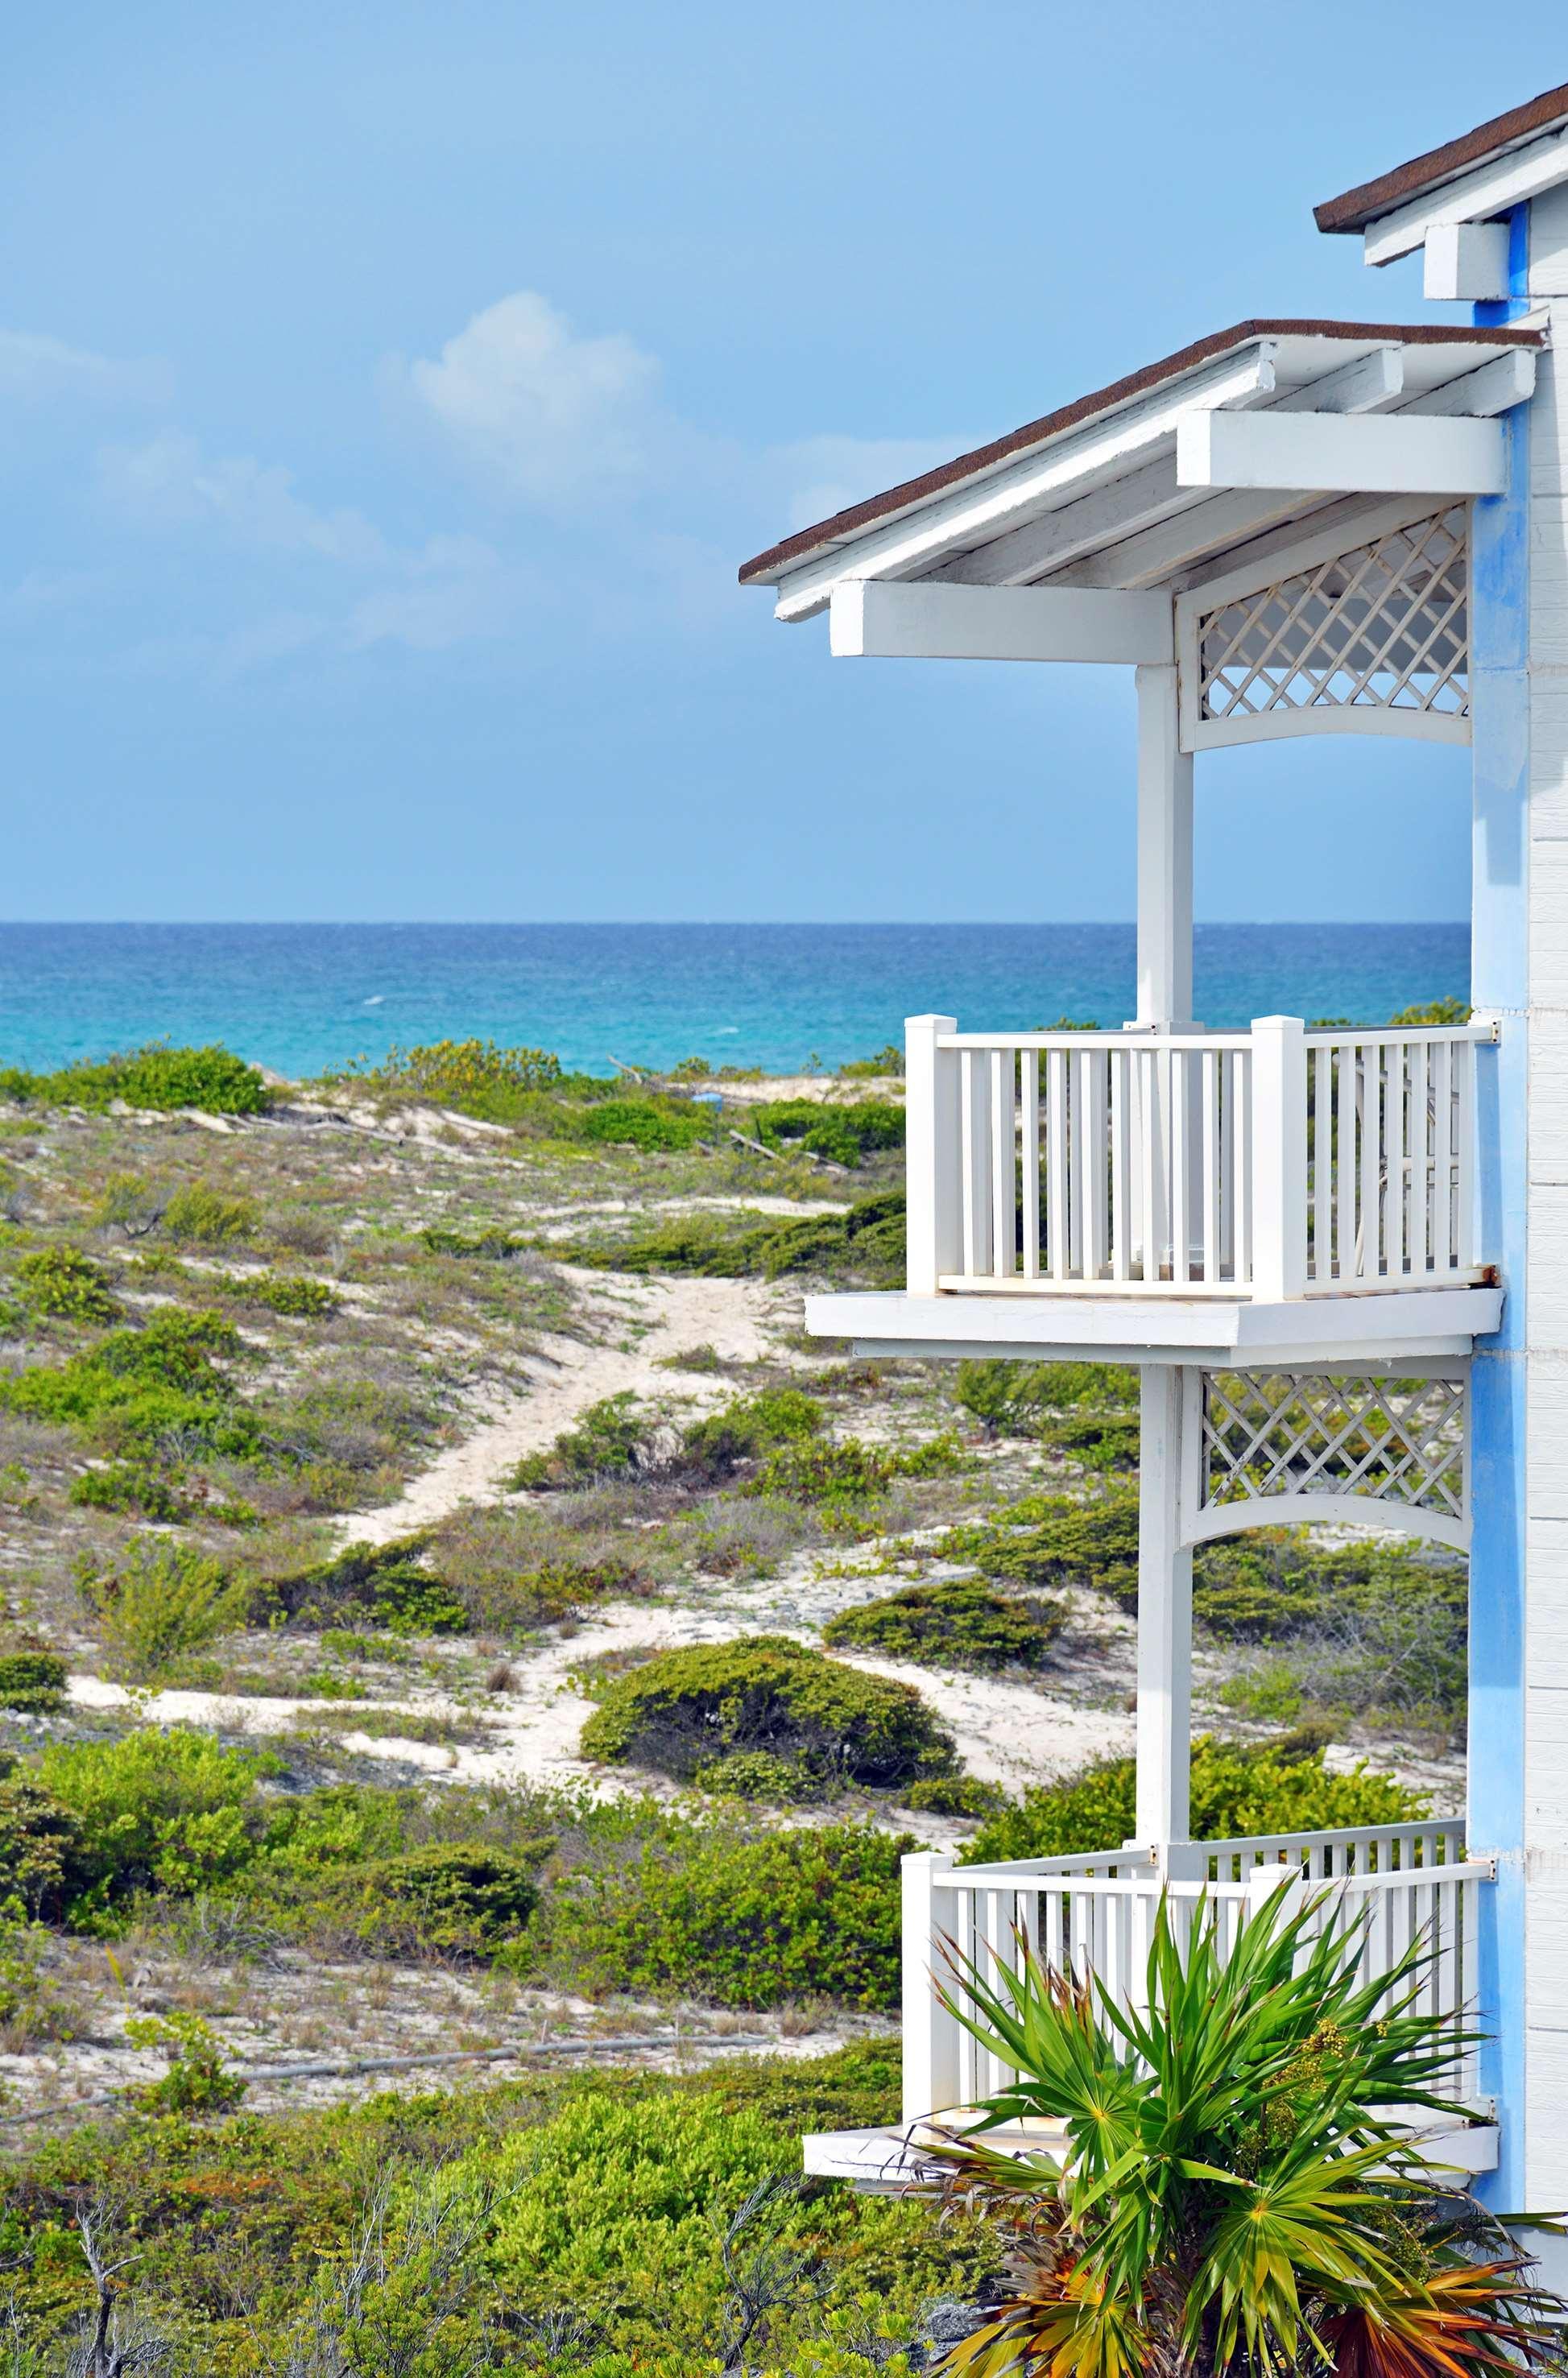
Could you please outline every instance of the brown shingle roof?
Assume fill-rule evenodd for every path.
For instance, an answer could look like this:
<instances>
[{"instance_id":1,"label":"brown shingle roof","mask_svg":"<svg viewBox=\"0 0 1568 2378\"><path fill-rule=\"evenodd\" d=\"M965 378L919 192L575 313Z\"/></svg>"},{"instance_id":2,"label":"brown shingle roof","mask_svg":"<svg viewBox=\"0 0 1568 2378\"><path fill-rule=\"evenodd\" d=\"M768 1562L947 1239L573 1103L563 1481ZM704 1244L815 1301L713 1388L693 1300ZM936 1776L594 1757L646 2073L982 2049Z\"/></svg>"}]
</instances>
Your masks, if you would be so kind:
<instances>
[{"instance_id":1,"label":"brown shingle roof","mask_svg":"<svg viewBox=\"0 0 1568 2378\"><path fill-rule=\"evenodd\" d=\"M1217 355L1263 338L1304 337L1429 343L1544 345L1544 334L1538 330L1451 324L1388 325L1302 318L1248 320L1210 335L975 450L796 533L741 566L741 584L771 583L778 571L824 546L853 534L885 518L909 509L984 470L1184 374Z\"/></svg>"},{"instance_id":2,"label":"brown shingle roof","mask_svg":"<svg viewBox=\"0 0 1568 2378\"><path fill-rule=\"evenodd\" d=\"M1316 226L1323 233L1360 232L1370 222L1490 157L1568 120L1568 86L1567 82L1548 90L1463 135L1314 208Z\"/></svg>"}]
</instances>

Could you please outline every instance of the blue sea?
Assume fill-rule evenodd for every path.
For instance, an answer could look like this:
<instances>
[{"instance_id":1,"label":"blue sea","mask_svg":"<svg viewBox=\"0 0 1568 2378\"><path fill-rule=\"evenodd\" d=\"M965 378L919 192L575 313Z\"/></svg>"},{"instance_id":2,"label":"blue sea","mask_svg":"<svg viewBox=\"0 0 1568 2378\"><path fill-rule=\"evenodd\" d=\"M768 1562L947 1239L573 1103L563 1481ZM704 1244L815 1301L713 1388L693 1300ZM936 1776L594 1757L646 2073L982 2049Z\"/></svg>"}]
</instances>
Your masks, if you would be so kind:
<instances>
[{"instance_id":1,"label":"blue sea","mask_svg":"<svg viewBox=\"0 0 1568 2378\"><path fill-rule=\"evenodd\" d=\"M553 1050L567 1068L611 1074L614 1061L667 1067L686 1057L777 1071L836 1065L899 1039L908 1014L952 1013L965 1028L1036 1028L1064 1018L1117 1026L1134 1012L1134 941L1132 925L0 924L0 1062L44 1067L162 1039L218 1043L295 1077L436 1039L477 1037ZM1197 1015L1216 1028L1273 1012L1376 1024L1407 1004L1468 991L1468 926L1444 924L1200 925L1196 938Z\"/></svg>"}]
</instances>

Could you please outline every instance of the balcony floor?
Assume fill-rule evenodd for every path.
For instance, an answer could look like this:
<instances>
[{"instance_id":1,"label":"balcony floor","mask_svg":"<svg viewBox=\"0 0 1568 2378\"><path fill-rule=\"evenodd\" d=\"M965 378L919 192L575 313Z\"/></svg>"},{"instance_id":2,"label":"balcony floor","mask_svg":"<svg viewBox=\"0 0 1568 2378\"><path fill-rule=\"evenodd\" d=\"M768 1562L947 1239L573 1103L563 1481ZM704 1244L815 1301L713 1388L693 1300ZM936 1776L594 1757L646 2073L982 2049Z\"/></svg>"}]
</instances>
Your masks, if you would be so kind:
<instances>
[{"instance_id":1,"label":"balcony floor","mask_svg":"<svg viewBox=\"0 0 1568 2378\"><path fill-rule=\"evenodd\" d=\"M1031 1292L913 1295L899 1291L824 1294L805 1299L805 1327L811 1335L851 1339L860 1354L965 1358L1075 1359L1234 1368L1262 1366L1317 1368L1334 1362L1383 1365L1394 1360L1469 1355L1475 1339L1498 1329L1503 1291L1494 1287L1457 1287L1321 1296L1279 1303L1203 1296Z\"/></svg>"}]
</instances>

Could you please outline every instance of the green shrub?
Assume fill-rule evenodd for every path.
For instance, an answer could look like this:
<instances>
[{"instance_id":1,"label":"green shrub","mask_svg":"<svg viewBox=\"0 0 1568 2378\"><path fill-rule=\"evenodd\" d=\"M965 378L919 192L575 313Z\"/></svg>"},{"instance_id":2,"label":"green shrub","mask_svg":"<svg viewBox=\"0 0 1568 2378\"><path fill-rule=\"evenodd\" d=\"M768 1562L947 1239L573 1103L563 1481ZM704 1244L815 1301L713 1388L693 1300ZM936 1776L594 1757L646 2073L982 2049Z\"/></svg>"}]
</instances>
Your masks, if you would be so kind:
<instances>
[{"instance_id":1,"label":"green shrub","mask_svg":"<svg viewBox=\"0 0 1568 2378\"><path fill-rule=\"evenodd\" d=\"M158 1313L141 1329L116 1329L59 1367L32 1369L0 1378L0 1405L62 1425L74 1426L110 1453L159 1449L173 1437L188 1446L198 1441L210 1451L245 1458L259 1450L260 1430L255 1416L237 1405L231 1381L212 1359L244 1351L232 1325L214 1314Z\"/></svg>"},{"instance_id":2,"label":"green shrub","mask_svg":"<svg viewBox=\"0 0 1568 2378\"><path fill-rule=\"evenodd\" d=\"M71 1808L32 1775L14 1767L0 1776L0 1906L14 1914L57 1922L92 1879L80 1820Z\"/></svg>"},{"instance_id":3,"label":"green shrub","mask_svg":"<svg viewBox=\"0 0 1568 2378\"><path fill-rule=\"evenodd\" d=\"M1472 1012L1469 1003L1459 997L1452 995L1407 1007L1390 1018L1390 1027L1419 1028L1450 1026L1459 1027L1467 1023Z\"/></svg>"},{"instance_id":4,"label":"green shrub","mask_svg":"<svg viewBox=\"0 0 1568 2378\"><path fill-rule=\"evenodd\" d=\"M813 1397L799 1388L779 1385L734 1400L729 1406L691 1424L682 1434L681 1466L718 1478L775 1447L805 1442L816 1435L825 1424L822 1409Z\"/></svg>"},{"instance_id":5,"label":"green shrub","mask_svg":"<svg viewBox=\"0 0 1568 2378\"><path fill-rule=\"evenodd\" d=\"M751 1129L765 1145L782 1147L800 1145L807 1152L852 1168L870 1151L903 1147L905 1131L904 1109L899 1105L874 1099L838 1107L802 1099L767 1102L749 1108L746 1119Z\"/></svg>"},{"instance_id":6,"label":"green shrub","mask_svg":"<svg viewBox=\"0 0 1568 2378\"><path fill-rule=\"evenodd\" d=\"M688 1148L712 1134L715 1125L710 1110L687 1101L616 1098L605 1099L586 1108L576 1121L573 1135L593 1142L631 1146L644 1152L667 1152Z\"/></svg>"},{"instance_id":7,"label":"green shrub","mask_svg":"<svg viewBox=\"0 0 1568 2378\"><path fill-rule=\"evenodd\" d=\"M553 1886L523 1952L523 1969L591 1994L647 1990L697 1994L725 2005L762 2009L821 1995L866 2009L892 2010L899 2003L899 1859L916 1843L862 1825L840 1824L742 1839L717 1826L694 1827L675 1843L646 1844L601 1871L578 1870Z\"/></svg>"},{"instance_id":8,"label":"green shrub","mask_svg":"<svg viewBox=\"0 0 1568 2378\"><path fill-rule=\"evenodd\" d=\"M376 1954L411 1953L487 1958L525 1928L537 1904L538 1892L528 1865L515 1854L481 1843L432 1843L346 1868L334 1887L333 1904L350 1922L362 1947Z\"/></svg>"},{"instance_id":9,"label":"green shrub","mask_svg":"<svg viewBox=\"0 0 1568 2378\"><path fill-rule=\"evenodd\" d=\"M340 1074L325 1076L329 1084L365 1088L380 1096L435 1103L486 1120L510 1122L528 1099L561 1082L560 1062L552 1053L524 1046L502 1048L491 1041L474 1039L460 1041L443 1040L405 1051L393 1047L378 1065L368 1068L358 1063Z\"/></svg>"},{"instance_id":10,"label":"green shrub","mask_svg":"<svg viewBox=\"0 0 1568 2378\"><path fill-rule=\"evenodd\" d=\"M115 1321L120 1309L102 1267L76 1247L61 1243L24 1255L17 1264L16 1276L28 1306L40 1315L95 1325Z\"/></svg>"},{"instance_id":11,"label":"green shrub","mask_svg":"<svg viewBox=\"0 0 1568 2378\"><path fill-rule=\"evenodd\" d=\"M1030 1496L1004 1511L995 1520L953 1529L937 1548L943 1559L971 1562L984 1575L1033 1588L1085 1587L1108 1593L1125 1604L1136 1606L1139 1513L1138 1493L1118 1489L1085 1502L1064 1496Z\"/></svg>"},{"instance_id":12,"label":"green shrub","mask_svg":"<svg viewBox=\"0 0 1568 2378\"><path fill-rule=\"evenodd\" d=\"M766 1751L822 1780L883 1785L901 1784L918 1774L947 1771L954 1764L953 1743L912 1687L857 1671L785 1639L763 1636L665 1652L614 1682L582 1730L584 1757L643 1765L688 1781L710 1759L738 1751Z\"/></svg>"},{"instance_id":13,"label":"green shrub","mask_svg":"<svg viewBox=\"0 0 1568 2378\"><path fill-rule=\"evenodd\" d=\"M170 1472L153 1466L147 1457L139 1455L91 1468L76 1478L70 1489L70 1502L79 1507L127 1513L152 1523L174 1524L189 1516L190 1501L177 1490Z\"/></svg>"},{"instance_id":14,"label":"green shrub","mask_svg":"<svg viewBox=\"0 0 1568 2378\"><path fill-rule=\"evenodd\" d=\"M143 1538L132 1543L115 1565L103 1568L85 1564L78 1575L83 1599L94 1614L110 1670L133 1683L152 1683L167 1675L182 1661L246 1624L252 1592L246 1579L230 1578L217 1559L174 1540Z\"/></svg>"},{"instance_id":15,"label":"green shrub","mask_svg":"<svg viewBox=\"0 0 1568 2378\"><path fill-rule=\"evenodd\" d=\"M510 1483L513 1490L576 1487L631 1473L637 1466L648 1435L648 1423L637 1413L633 1394L624 1390L587 1408L576 1424L558 1436L551 1450L527 1455L517 1463Z\"/></svg>"},{"instance_id":16,"label":"green shrub","mask_svg":"<svg viewBox=\"0 0 1568 2378\"><path fill-rule=\"evenodd\" d=\"M6 2045L14 2052L26 2049L41 2039L70 2041L81 2036L88 2024L82 2009L52 1983L43 1964L51 1944L50 1933L35 1922L18 1920L16 1909L0 1909L0 2022L10 2035Z\"/></svg>"},{"instance_id":17,"label":"green shrub","mask_svg":"<svg viewBox=\"0 0 1568 2378\"><path fill-rule=\"evenodd\" d=\"M882 1287L901 1284L906 1267L904 1194L895 1190L864 1198L836 1212L750 1226L708 1215L678 1219L611 1242L592 1240L551 1246L553 1255L589 1267L633 1273L777 1279L790 1274L808 1274L841 1286Z\"/></svg>"},{"instance_id":18,"label":"green shrub","mask_svg":"<svg viewBox=\"0 0 1568 2378\"><path fill-rule=\"evenodd\" d=\"M0 1651L0 1707L24 1712L45 1713L58 1710L65 1701L67 1672L66 1661L54 1653L38 1651Z\"/></svg>"},{"instance_id":19,"label":"green shrub","mask_svg":"<svg viewBox=\"0 0 1568 2378\"><path fill-rule=\"evenodd\" d=\"M717 1796L777 1805L787 1805L817 1797L821 1783L794 1761L767 1751L732 1751L703 1762L694 1771L693 1781L698 1789Z\"/></svg>"},{"instance_id":20,"label":"green shrub","mask_svg":"<svg viewBox=\"0 0 1568 2378\"><path fill-rule=\"evenodd\" d=\"M66 1913L73 1923L90 1926L111 1906L150 1887L176 1896L223 1882L250 1864L261 1828L256 1780L267 1763L257 1755L223 1748L209 1735L179 1726L141 1728L114 1742L59 1743L45 1747L31 1763L30 1777L74 1818L79 1829L74 1856L78 1885Z\"/></svg>"},{"instance_id":21,"label":"green shrub","mask_svg":"<svg viewBox=\"0 0 1568 2378\"><path fill-rule=\"evenodd\" d=\"M846 1061L837 1068L840 1075L847 1078L903 1078L906 1059L905 1051L901 1046L888 1043L866 1058Z\"/></svg>"},{"instance_id":22,"label":"green shrub","mask_svg":"<svg viewBox=\"0 0 1568 2378\"><path fill-rule=\"evenodd\" d=\"M342 1553L271 1589L273 1604L281 1615L307 1627L338 1627L356 1615L372 1627L396 1636L450 1636L469 1631L468 1609L445 1582L424 1565L429 1538L418 1533L380 1544L350 1543Z\"/></svg>"},{"instance_id":23,"label":"green shrub","mask_svg":"<svg viewBox=\"0 0 1568 2378\"><path fill-rule=\"evenodd\" d=\"M1139 1388L1135 1371L1119 1367L1081 1362L1053 1363L997 1360L967 1361L959 1364L954 1387L958 1401L995 1434L1029 1436L1039 1434L1043 1416L1080 1411L1132 1415L1135 1427Z\"/></svg>"},{"instance_id":24,"label":"green shrub","mask_svg":"<svg viewBox=\"0 0 1568 2378\"><path fill-rule=\"evenodd\" d=\"M236 1277L223 1284L223 1294L235 1302L259 1307L281 1316L309 1319L329 1317L341 1310L341 1300L330 1284L307 1277L263 1273Z\"/></svg>"},{"instance_id":25,"label":"green shrub","mask_svg":"<svg viewBox=\"0 0 1568 2378\"><path fill-rule=\"evenodd\" d=\"M924 1780L910 1785L899 1796L900 1805L916 1812L957 1819L978 1820L995 1816L1009 1805L1008 1796L1000 1785L971 1776L955 1776Z\"/></svg>"},{"instance_id":26,"label":"green shrub","mask_svg":"<svg viewBox=\"0 0 1568 2378\"><path fill-rule=\"evenodd\" d=\"M223 1248L254 1236L259 1219L255 1201L247 1195L229 1195L201 1181L182 1184L169 1198L163 1212L163 1228L175 1241Z\"/></svg>"},{"instance_id":27,"label":"green shrub","mask_svg":"<svg viewBox=\"0 0 1568 2378\"><path fill-rule=\"evenodd\" d=\"M117 1099L137 1109L165 1111L187 1108L224 1114L258 1114L266 1111L271 1097L259 1073L222 1047L187 1048L151 1043L133 1052L68 1066L48 1075L14 1068L0 1070L0 1096L28 1102L73 1105L102 1111Z\"/></svg>"},{"instance_id":28,"label":"green shrub","mask_svg":"<svg viewBox=\"0 0 1568 2378\"><path fill-rule=\"evenodd\" d=\"M164 2076L132 2092L132 2102L147 2114L213 2113L231 2109L242 2100L247 2084L229 2069L222 2046L203 2019L191 2012L176 2012L165 2016L131 2016L125 2026L127 2039L133 2048L161 2050L168 2060Z\"/></svg>"},{"instance_id":29,"label":"green shrub","mask_svg":"<svg viewBox=\"0 0 1568 2378\"><path fill-rule=\"evenodd\" d=\"M1017 1665L1039 1666L1065 1620L1059 1604L1007 1598L975 1580L917 1583L838 1614L824 1628L824 1640L832 1648L862 1648L929 1665L988 1671Z\"/></svg>"},{"instance_id":30,"label":"green shrub","mask_svg":"<svg viewBox=\"0 0 1568 2378\"><path fill-rule=\"evenodd\" d=\"M1190 1831L1192 1839L1214 1840L1284 1832L1395 1823L1423 1816L1429 1805L1424 1796L1359 1764L1347 1774L1329 1771L1320 1749L1297 1750L1291 1746L1238 1747L1205 1735L1196 1738L1192 1748ZM975 1862L1073 1855L1116 1848L1133 1836L1136 1819L1136 1762L1127 1758L1097 1761L1063 1784L1034 1789L983 1827L965 1855Z\"/></svg>"},{"instance_id":31,"label":"green shrub","mask_svg":"<svg viewBox=\"0 0 1568 2378\"><path fill-rule=\"evenodd\" d=\"M460 1257L504 1262L524 1252L529 1243L498 1229L487 1229L467 1232L450 1228L428 1227L419 1233L422 1242L429 1252Z\"/></svg>"}]
</instances>

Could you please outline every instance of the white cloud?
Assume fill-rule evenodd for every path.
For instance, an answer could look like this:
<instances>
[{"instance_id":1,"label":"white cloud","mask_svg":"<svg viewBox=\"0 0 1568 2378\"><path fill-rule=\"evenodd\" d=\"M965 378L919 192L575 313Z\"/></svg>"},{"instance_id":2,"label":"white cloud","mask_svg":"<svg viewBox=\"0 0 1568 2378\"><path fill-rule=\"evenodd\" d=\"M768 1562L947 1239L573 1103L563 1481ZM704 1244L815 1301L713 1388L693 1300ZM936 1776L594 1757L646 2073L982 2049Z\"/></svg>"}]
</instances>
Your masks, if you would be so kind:
<instances>
[{"instance_id":1,"label":"white cloud","mask_svg":"<svg viewBox=\"0 0 1568 2378\"><path fill-rule=\"evenodd\" d=\"M531 574L505 561L492 546L474 537L432 537L422 554L407 561L399 575L368 594L354 607L347 621L346 641L352 650L392 641L417 651L439 651L473 639L504 633L513 626L534 588Z\"/></svg>"},{"instance_id":2,"label":"white cloud","mask_svg":"<svg viewBox=\"0 0 1568 2378\"><path fill-rule=\"evenodd\" d=\"M73 347L49 335L0 329L0 397L53 402L66 398L85 398L98 402L158 402L166 399L171 390L167 367L156 362L115 360Z\"/></svg>"},{"instance_id":3,"label":"white cloud","mask_svg":"<svg viewBox=\"0 0 1568 2378\"><path fill-rule=\"evenodd\" d=\"M639 478L648 468L659 366L624 333L582 338L543 295L526 289L506 296L478 314L442 348L439 361L416 360L406 368L406 385L428 415L467 459L513 492L546 504L579 496L597 484Z\"/></svg>"},{"instance_id":4,"label":"white cloud","mask_svg":"<svg viewBox=\"0 0 1568 2378\"><path fill-rule=\"evenodd\" d=\"M100 486L119 509L142 524L161 529L218 525L245 546L286 554L311 555L364 569L384 563L388 549L379 532L354 510L320 512L295 492L292 474L282 466L263 464L254 457L209 458L192 437L172 430L137 446L117 446L102 449L98 460Z\"/></svg>"},{"instance_id":5,"label":"white cloud","mask_svg":"<svg viewBox=\"0 0 1568 2378\"><path fill-rule=\"evenodd\" d=\"M789 531L812 525L870 497L919 475L967 450L961 438L874 439L825 434L772 450L774 465L788 489Z\"/></svg>"}]
</instances>

